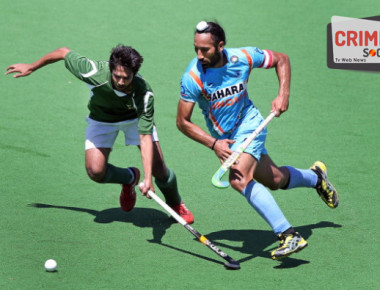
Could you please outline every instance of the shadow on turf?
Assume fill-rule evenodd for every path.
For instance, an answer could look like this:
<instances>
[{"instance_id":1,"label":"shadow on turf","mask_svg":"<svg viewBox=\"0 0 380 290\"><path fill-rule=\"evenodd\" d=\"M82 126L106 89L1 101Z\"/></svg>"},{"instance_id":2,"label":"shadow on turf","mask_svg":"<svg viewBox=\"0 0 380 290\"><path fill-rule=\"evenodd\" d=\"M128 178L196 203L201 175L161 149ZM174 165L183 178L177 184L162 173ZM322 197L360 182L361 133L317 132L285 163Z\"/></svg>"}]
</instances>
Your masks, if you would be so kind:
<instances>
[{"instance_id":1,"label":"shadow on turf","mask_svg":"<svg viewBox=\"0 0 380 290\"><path fill-rule=\"evenodd\" d=\"M68 210L87 213L95 216L94 221L98 223L124 222L131 223L139 227L151 227L153 230L153 238L147 241L158 244L174 250L200 258L218 264L223 264L223 262L191 252L166 244L161 241L166 232L175 221L159 210L146 208L136 208L132 211L127 213L118 208L112 208L100 211L83 208L53 205L37 203L27 205L36 208L51 208ZM237 261L243 263L257 257L261 257L271 259L270 255L270 251L276 247L277 245L269 249L266 249L276 241L273 232L268 230L222 230L224 231L213 232L205 235L213 244L250 255ZM300 232L306 240L312 235L312 230L320 228L338 228L342 226L326 220L315 224L306 225L297 227L296 231ZM279 269L293 268L311 262L305 260L297 259L292 256L280 261L274 268ZM242 246L233 246L220 241L242 242Z\"/></svg>"},{"instance_id":2,"label":"shadow on turf","mask_svg":"<svg viewBox=\"0 0 380 290\"><path fill-rule=\"evenodd\" d=\"M240 263L250 260L256 257L270 258L270 252L278 245L274 245L270 250L265 250L275 242L275 238L272 231L258 230L225 230L223 231L213 232L206 235L214 244L218 246L247 254L249 254L249 256L238 261ZM339 228L341 225L326 221L324 221L314 224L306 225L295 228L306 240L312 235L312 230L320 228ZM280 261L274 268L279 269L293 268L301 265L310 263L310 261L302 260L294 258L296 254ZM228 243L221 242L222 240L242 243L242 246L233 246L226 244Z\"/></svg>"},{"instance_id":3,"label":"shadow on turf","mask_svg":"<svg viewBox=\"0 0 380 290\"><path fill-rule=\"evenodd\" d=\"M182 249L176 247L171 245L169 245L160 241L160 242L155 241L151 240L149 241L152 242L153 242L163 246L180 252L191 255L195 257L203 259L214 263L223 265L225 264L221 261L211 258L201 255L195 253ZM197 239L194 240L198 241Z\"/></svg>"},{"instance_id":4,"label":"shadow on turf","mask_svg":"<svg viewBox=\"0 0 380 290\"><path fill-rule=\"evenodd\" d=\"M136 207L130 212L124 212L119 208L113 208L107 209L100 211L90 209L74 207L63 206L53 205L38 203L34 203L27 206L38 208L50 208L68 210L72 211L88 213L95 217L93 222L102 223L122 222L131 223L136 226L141 228L150 227L153 229L153 239L149 240L149 242L153 242L160 243L162 238L165 234L167 229L175 222L167 216L164 212L155 209L145 208L140 208Z\"/></svg>"},{"instance_id":5,"label":"shadow on turf","mask_svg":"<svg viewBox=\"0 0 380 290\"><path fill-rule=\"evenodd\" d=\"M98 223L126 222L142 228L149 227L153 228L153 239L149 239L148 242L158 244L166 247L172 249L212 262L223 265L223 262L178 248L164 243L161 241L166 232L175 221L174 219L170 218L163 212L155 209L143 208L139 208L135 207L132 212L124 212L119 208L112 208L100 211L83 208L63 206L54 205L38 203L34 203L27 206L38 208L50 208L67 210L88 213L95 217L94 221Z\"/></svg>"}]
</instances>

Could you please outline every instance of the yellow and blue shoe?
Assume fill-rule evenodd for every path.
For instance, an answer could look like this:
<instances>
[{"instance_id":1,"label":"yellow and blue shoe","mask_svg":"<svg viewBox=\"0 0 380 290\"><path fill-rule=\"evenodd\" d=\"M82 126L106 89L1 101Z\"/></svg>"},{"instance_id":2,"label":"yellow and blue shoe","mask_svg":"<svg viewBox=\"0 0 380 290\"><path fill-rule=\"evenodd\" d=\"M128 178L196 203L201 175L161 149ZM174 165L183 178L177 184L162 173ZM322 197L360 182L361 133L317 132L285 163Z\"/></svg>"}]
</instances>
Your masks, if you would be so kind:
<instances>
[{"instance_id":1,"label":"yellow and blue shoe","mask_svg":"<svg viewBox=\"0 0 380 290\"><path fill-rule=\"evenodd\" d=\"M277 248L271 252L271 256L273 260L279 260L289 256L294 253L300 251L305 248L308 244L306 240L297 232L295 232L291 234L282 234L278 235L278 239L280 240L280 244L278 248Z\"/></svg>"},{"instance_id":2,"label":"yellow and blue shoe","mask_svg":"<svg viewBox=\"0 0 380 290\"><path fill-rule=\"evenodd\" d=\"M316 188L317 193L318 193L321 198L329 207L333 209L337 207L339 203L339 199L338 194L336 190L330 181L328 180L327 175L327 169L326 165L322 162L321 161L317 161L309 168L312 169L318 176L318 180Z\"/></svg>"}]
</instances>

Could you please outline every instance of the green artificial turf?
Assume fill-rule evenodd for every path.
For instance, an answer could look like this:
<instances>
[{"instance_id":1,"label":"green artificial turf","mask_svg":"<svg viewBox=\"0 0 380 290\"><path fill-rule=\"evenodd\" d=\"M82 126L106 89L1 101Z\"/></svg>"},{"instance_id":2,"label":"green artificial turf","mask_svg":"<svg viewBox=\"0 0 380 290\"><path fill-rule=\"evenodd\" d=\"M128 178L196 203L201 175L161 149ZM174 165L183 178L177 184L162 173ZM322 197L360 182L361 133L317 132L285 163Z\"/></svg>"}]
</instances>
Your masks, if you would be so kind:
<instances>
[{"instance_id":1,"label":"green artificial turf","mask_svg":"<svg viewBox=\"0 0 380 290\"><path fill-rule=\"evenodd\" d=\"M136 207L131 213L121 212L118 202L120 185L99 185L89 180L84 169L84 134L87 111L88 89L65 69L62 62L48 66L26 78L0 77L0 193L0 289L294 289L377 289L380 254L377 244L380 238L378 227L380 195L378 174L380 134L378 116L380 106L378 73L327 69L326 61L326 28L333 15L361 18L378 15L379 1L243 1L193 0L131 1L127 0L73 1L2 1L0 12L0 64L3 71L12 63L31 62L59 47L66 46L95 59L107 59L111 48L120 43L133 45L145 58L141 73L150 83L155 93L156 121L166 162L176 172L182 197L195 216L194 228L207 237L225 252L241 263L241 271L224 270L222 259L200 243L182 226L172 223L167 214L156 202L138 196ZM270 260L270 251L278 244L269 227L238 193L231 189L219 190L212 186L210 180L219 165L218 160L210 150L188 139L176 129L175 120L181 75L195 54L192 46L194 26L202 19L217 20L226 30L228 47L252 46L287 53L290 57L292 68L291 97L289 111L270 123L267 149L276 164L307 168L316 160L322 160L327 164L330 178L340 193L340 206L335 210L328 209L312 188L273 192L274 197L291 223L310 243L304 251L280 262ZM253 70L249 85L250 95L263 114L267 115L278 88L275 70ZM123 138L118 138L109 161L118 166L142 166L137 148L123 146ZM48 273L43 269L44 261L51 258L58 262L58 273ZM204 128L202 117L197 109L192 120Z\"/></svg>"}]
</instances>

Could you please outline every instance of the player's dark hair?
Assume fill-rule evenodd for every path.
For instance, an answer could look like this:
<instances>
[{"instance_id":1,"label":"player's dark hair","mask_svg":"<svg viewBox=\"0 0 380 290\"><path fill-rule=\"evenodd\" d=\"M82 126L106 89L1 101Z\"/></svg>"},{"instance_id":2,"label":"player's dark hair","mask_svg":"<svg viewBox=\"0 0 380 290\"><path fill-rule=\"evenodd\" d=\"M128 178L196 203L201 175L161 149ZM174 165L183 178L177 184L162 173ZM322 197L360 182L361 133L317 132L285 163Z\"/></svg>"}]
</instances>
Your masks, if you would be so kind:
<instances>
[{"instance_id":1,"label":"player's dark hair","mask_svg":"<svg viewBox=\"0 0 380 290\"><path fill-rule=\"evenodd\" d=\"M130 69L135 75L139 70L143 61L143 58L136 50L129 46L125 46L121 44L120 44L118 45L112 49L109 61L109 67L111 72L114 70L117 65L119 65Z\"/></svg>"},{"instance_id":2,"label":"player's dark hair","mask_svg":"<svg viewBox=\"0 0 380 290\"><path fill-rule=\"evenodd\" d=\"M206 28L201 30L201 31L197 29L196 28L195 33L210 33L214 41L214 45L217 46L220 41L223 41L225 45L226 43L226 39L224 29L216 22L207 22L207 26Z\"/></svg>"}]
</instances>

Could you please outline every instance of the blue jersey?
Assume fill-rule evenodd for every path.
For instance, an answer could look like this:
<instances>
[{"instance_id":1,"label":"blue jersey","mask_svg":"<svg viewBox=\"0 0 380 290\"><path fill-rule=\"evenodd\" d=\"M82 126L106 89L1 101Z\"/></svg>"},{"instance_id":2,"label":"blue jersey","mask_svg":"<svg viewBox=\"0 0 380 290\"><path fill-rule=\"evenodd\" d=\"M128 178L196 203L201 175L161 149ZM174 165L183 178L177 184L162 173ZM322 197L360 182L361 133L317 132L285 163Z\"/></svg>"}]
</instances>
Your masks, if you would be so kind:
<instances>
[{"instance_id":1,"label":"blue jersey","mask_svg":"<svg viewBox=\"0 0 380 290\"><path fill-rule=\"evenodd\" d=\"M227 59L227 63L223 67L217 68L207 68L205 71L196 57L192 60L182 77L181 82L181 98L186 101L193 102L197 102L202 111L209 129L213 136L220 136L233 130L240 119L248 109L254 106L248 95L247 89L247 85L251 70L254 68L270 68L272 65L272 52L268 50L261 50L255 47L246 47L242 48L225 48L223 51Z\"/></svg>"}]
</instances>

